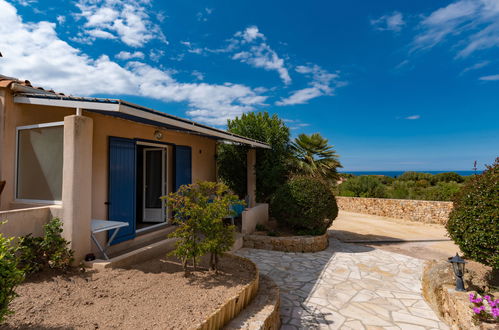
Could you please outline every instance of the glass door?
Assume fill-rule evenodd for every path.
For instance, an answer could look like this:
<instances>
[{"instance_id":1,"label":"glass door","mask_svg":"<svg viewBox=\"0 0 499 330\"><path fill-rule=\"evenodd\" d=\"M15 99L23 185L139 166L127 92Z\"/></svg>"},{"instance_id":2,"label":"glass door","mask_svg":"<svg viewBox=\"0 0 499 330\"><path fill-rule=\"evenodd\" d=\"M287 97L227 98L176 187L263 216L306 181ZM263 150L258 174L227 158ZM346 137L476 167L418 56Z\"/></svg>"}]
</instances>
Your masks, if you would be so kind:
<instances>
[{"instance_id":1,"label":"glass door","mask_svg":"<svg viewBox=\"0 0 499 330\"><path fill-rule=\"evenodd\" d=\"M164 201L160 199L160 197L166 195L166 150L162 148L144 148L143 153L143 222L150 223L160 223L166 221L166 209Z\"/></svg>"}]
</instances>

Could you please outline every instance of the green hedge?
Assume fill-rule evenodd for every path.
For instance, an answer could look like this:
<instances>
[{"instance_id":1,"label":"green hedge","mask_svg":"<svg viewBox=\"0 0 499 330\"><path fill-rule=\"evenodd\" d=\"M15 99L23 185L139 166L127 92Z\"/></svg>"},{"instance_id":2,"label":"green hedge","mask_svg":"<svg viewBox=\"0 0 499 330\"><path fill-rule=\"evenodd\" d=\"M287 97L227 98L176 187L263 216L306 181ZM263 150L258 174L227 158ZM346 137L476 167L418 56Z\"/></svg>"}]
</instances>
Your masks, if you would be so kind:
<instances>
[{"instance_id":1,"label":"green hedge","mask_svg":"<svg viewBox=\"0 0 499 330\"><path fill-rule=\"evenodd\" d=\"M477 175L466 181L465 185L454 198L454 208L450 215L447 225L447 229L450 236L465 254L469 258L490 266L499 270L499 158L497 158L493 166L490 166L482 175Z\"/></svg>"},{"instance_id":2,"label":"green hedge","mask_svg":"<svg viewBox=\"0 0 499 330\"><path fill-rule=\"evenodd\" d=\"M272 214L281 225L287 226L302 234L323 234L338 214L338 207L334 196L329 186L321 180L309 177L294 177L279 188L274 195L271 201L271 206Z\"/></svg>"}]
</instances>

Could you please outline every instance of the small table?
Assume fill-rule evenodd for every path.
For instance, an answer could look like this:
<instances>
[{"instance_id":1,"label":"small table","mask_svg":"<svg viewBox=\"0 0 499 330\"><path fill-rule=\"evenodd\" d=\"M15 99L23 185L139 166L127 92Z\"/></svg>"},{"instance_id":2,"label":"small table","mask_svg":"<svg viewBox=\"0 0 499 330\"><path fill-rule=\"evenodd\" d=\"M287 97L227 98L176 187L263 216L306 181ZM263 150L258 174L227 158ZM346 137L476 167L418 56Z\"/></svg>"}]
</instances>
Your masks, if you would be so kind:
<instances>
[{"instance_id":1,"label":"small table","mask_svg":"<svg viewBox=\"0 0 499 330\"><path fill-rule=\"evenodd\" d=\"M113 221L103 220L92 220L91 227L91 238L107 260L110 260L106 252L109 247L116 236L120 228L129 226L128 222ZM112 234L107 243L105 248L102 247L98 241L95 236L96 233L112 230L116 229L113 234Z\"/></svg>"}]
</instances>

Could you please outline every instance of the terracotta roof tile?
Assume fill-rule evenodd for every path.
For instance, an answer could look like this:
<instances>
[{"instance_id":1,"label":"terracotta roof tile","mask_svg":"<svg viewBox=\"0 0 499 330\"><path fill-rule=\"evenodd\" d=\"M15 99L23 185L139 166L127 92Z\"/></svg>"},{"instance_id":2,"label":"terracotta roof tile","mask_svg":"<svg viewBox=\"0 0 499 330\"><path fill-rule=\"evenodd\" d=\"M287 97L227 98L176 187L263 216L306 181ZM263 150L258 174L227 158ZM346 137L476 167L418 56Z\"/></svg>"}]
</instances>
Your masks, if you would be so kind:
<instances>
[{"instance_id":1,"label":"terracotta roof tile","mask_svg":"<svg viewBox=\"0 0 499 330\"><path fill-rule=\"evenodd\" d=\"M35 86L33 86L29 80L20 80L16 78L5 76L0 74L0 87L7 88L13 83L16 83L23 86L28 87L55 94L60 95L65 95L62 93L58 93L51 89L52 90L47 90L41 87Z\"/></svg>"}]
</instances>

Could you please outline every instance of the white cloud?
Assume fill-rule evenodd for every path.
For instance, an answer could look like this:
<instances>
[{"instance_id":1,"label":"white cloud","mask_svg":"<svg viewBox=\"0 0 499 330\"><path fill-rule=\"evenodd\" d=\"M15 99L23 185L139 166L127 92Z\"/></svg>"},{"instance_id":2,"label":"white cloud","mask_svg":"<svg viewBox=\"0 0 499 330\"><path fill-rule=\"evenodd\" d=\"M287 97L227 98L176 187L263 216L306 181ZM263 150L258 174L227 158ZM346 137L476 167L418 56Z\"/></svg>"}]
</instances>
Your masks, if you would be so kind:
<instances>
[{"instance_id":1,"label":"white cloud","mask_svg":"<svg viewBox=\"0 0 499 330\"><path fill-rule=\"evenodd\" d=\"M402 13L396 11L389 15L384 15L376 19L370 21L371 25L378 30L385 31L387 30L392 31L399 32L406 23L404 20Z\"/></svg>"},{"instance_id":2,"label":"white cloud","mask_svg":"<svg viewBox=\"0 0 499 330\"><path fill-rule=\"evenodd\" d=\"M251 26L242 31L240 31L235 34L226 48L222 50L227 52L238 51L238 52L232 55L232 59L246 63L256 68L262 68L268 71L276 71L279 75L280 79L287 85L291 83L291 78L283 60L265 41L266 39L256 26Z\"/></svg>"},{"instance_id":3,"label":"white cloud","mask_svg":"<svg viewBox=\"0 0 499 330\"><path fill-rule=\"evenodd\" d=\"M83 31L92 41L98 38L111 39L118 38L127 45L133 47L141 47L151 40L155 38L167 43L166 38L162 32L158 24L154 23L152 19L155 15L149 12L151 0L79 0L77 6L81 12L76 15L77 19L82 18L86 21L83 25Z\"/></svg>"},{"instance_id":4,"label":"white cloud","mask_svg":"<svg viewBox=\"0 0 499 330\"><path fill-rule=\"evenodd\" d=\"M325 95L333 95L335 88L340 87L345 85L345 83L338 80L340 75L336 73L330 73L317 65L313 65L309 66L297 66L295 70L299 73L309 76L312 80L309 84L310 86L306 88L294 91L288 97L274 103L279 106L303 104L314 98Z\"/></svg>"},{"instance_id":5,"label":"white cloud","mask_svg":"<svg viewBox=\"0 0 499 330\"><path fill-rule=\"evenodd\" d=\"M212 14L213 12L213 8L203 8L205 9L201 11L196 14L197 20L200 21L204 22L208 21L208 16Z\"/></svg>"},{"instance_id":6,"label":"white cloud","mask_svg":"<svg viewBox=\"0 0 499 330\"><path fill-rule=\"evenodd\" d=\"M133 53L125 51L122 51L115 55L115 57L122 60L139 59L143 59L145 55L144 54L143 52L137 51L133 52Z\"/></svg>"},{"instance_id":7,"label":"white cloud","mask_svg":"<svg viewBox=\"0 0 499 330\"><path fill-rule=\"evenodd\" d=\"M159 49L158 49L152 48L149 53L149 57L152 61L157 62L163 57L165 52L163 50Z\"/></svg>"},{"instance_id":8,"label":"white cloud","mask_svg":"<svg viewBox=\"0 0 499 330\"><path fill-rule=\"evenodd\" d=\"M488 61L483 61L481 62L475 63L475 64L468 67L464 69L461 73L461 74L466 73L466 72L480 69L490 64L492 62Z\"/></svg>"},{"instance_id":9,"label":"white cloud","mask_svg":"<svg viewBox=\"0 0 499 330\"><path fill-rule=\"evenodd\" d=\"M499 1L495 0L458 0L433 12L422 20L419 27L423 31L415 37L413 43L413 50L424 49L429 49L449 39L460 38L454 42L455 46L458 51L456 57L463 58L468 56L477 51L491 48L499 46Z\"/></svg>"},{"instance_id":10,"label":"white cloud","mask_svg":"<svg viewBox=\"0 0 499 330\"><path fill-rule=\"evenodd\" d=\"M124 67L104 55L94 59L59 38L55 30L55 23L44 21L24 24L13 6L4 0L0 0L0 48L4 56L0 61L0 72L7 75L29 80L38 85L66 93L87 96L96 94L121 95L135 95L149 97L167 102L185 102L188 108L187 114L194 119L213 125L224 125L227 118L233 118L245 112L254 110L265 101L267 97L247 86L229 83L214 85L203 83L183 83L176 80L171 73L137 61L128 62Z\"/></svg>"},{"instance_id":11,"label":"white cloud","mask_svg":"<svg viewBox=\"0 0 499 330\"><path fill-rule=\"evenodd\" d=\"M250 43L258 39L266 40L265 36L261 33L259 31L258 27L254 26L249 26L251 27L247 27L244 31L240 31L235 34L236 37L239 37L243 39L245 43Z\"/></svg>"},{"instance_id":12,"label":"white cloud","mask_svg":"<svg viewBox=\"0 0 499 330\"><path fill-rule=\"evenodd\" d=\"M58 15L57 18L56 18L59 24L60 25L64 24L66 20L66 17L62 15Z\"/></svg>"},{"instance_id":13,"label":"white cloud","mask_svg":"<svg viewBox=\"0 0 499 330\"><path fill-rule=\"evenodd\" d=\"M195 70L191 72L191 75L195 77L198 80L204 80L204 75L203 73L196 70Z\"/></svg>"},{"instance_id":14,"label":"white cloud","mask_svg":"<svg viewBox=\"0 0 499 330\"><path fill-rule=\"evenodd\" d=\"M497 75L492 75L484 76L480 77L479 80L486 81L499 81L499 74L495 74Z\"/></svg>"},{"instance_id":15,"label":"white cloud","mask_svg":"<svg viewBox=\"0 0 499 330\"><path fill-rule=\"evenodd\" d=\"M191 42L187 41L180 41L180 43L186 47L188 52L191 53L197 54L201 54L203 53L203 49L199 48L200 47L195 47Z\"/></svg>"},{"instance_id":16,"label":"white cloud","mask_svg":"<svg viewBox=\"0 0 499 330\"><path fill-rule=\"evenodd\" d=\"M406 117L403 119L410 120L417 120L421 118L421 116L419 115L413 115Z\"/></svg>"},{"instance_id":17,"label":"white cloud","mask_svg":"<svg viewBox=\"0 0 499 330\"><path fill-rule=\"evenodd\" d=\"M23 7L29 6L37 2L39 0L14 0L14 2L20 4L18 5L25 6Z\"/></svg>"},{"instance_id":18,"label":"white cloud","mask_svg":"<svg viewBox=\"0 0 499 330\"><path fill-rule=\"evenodd\" d=\"M95 38L106 39L116 39L116 36L106 31L98 29L91 29L93 30L88 30L87 33L90 36Z\"/></svg>"}]
</instances>

